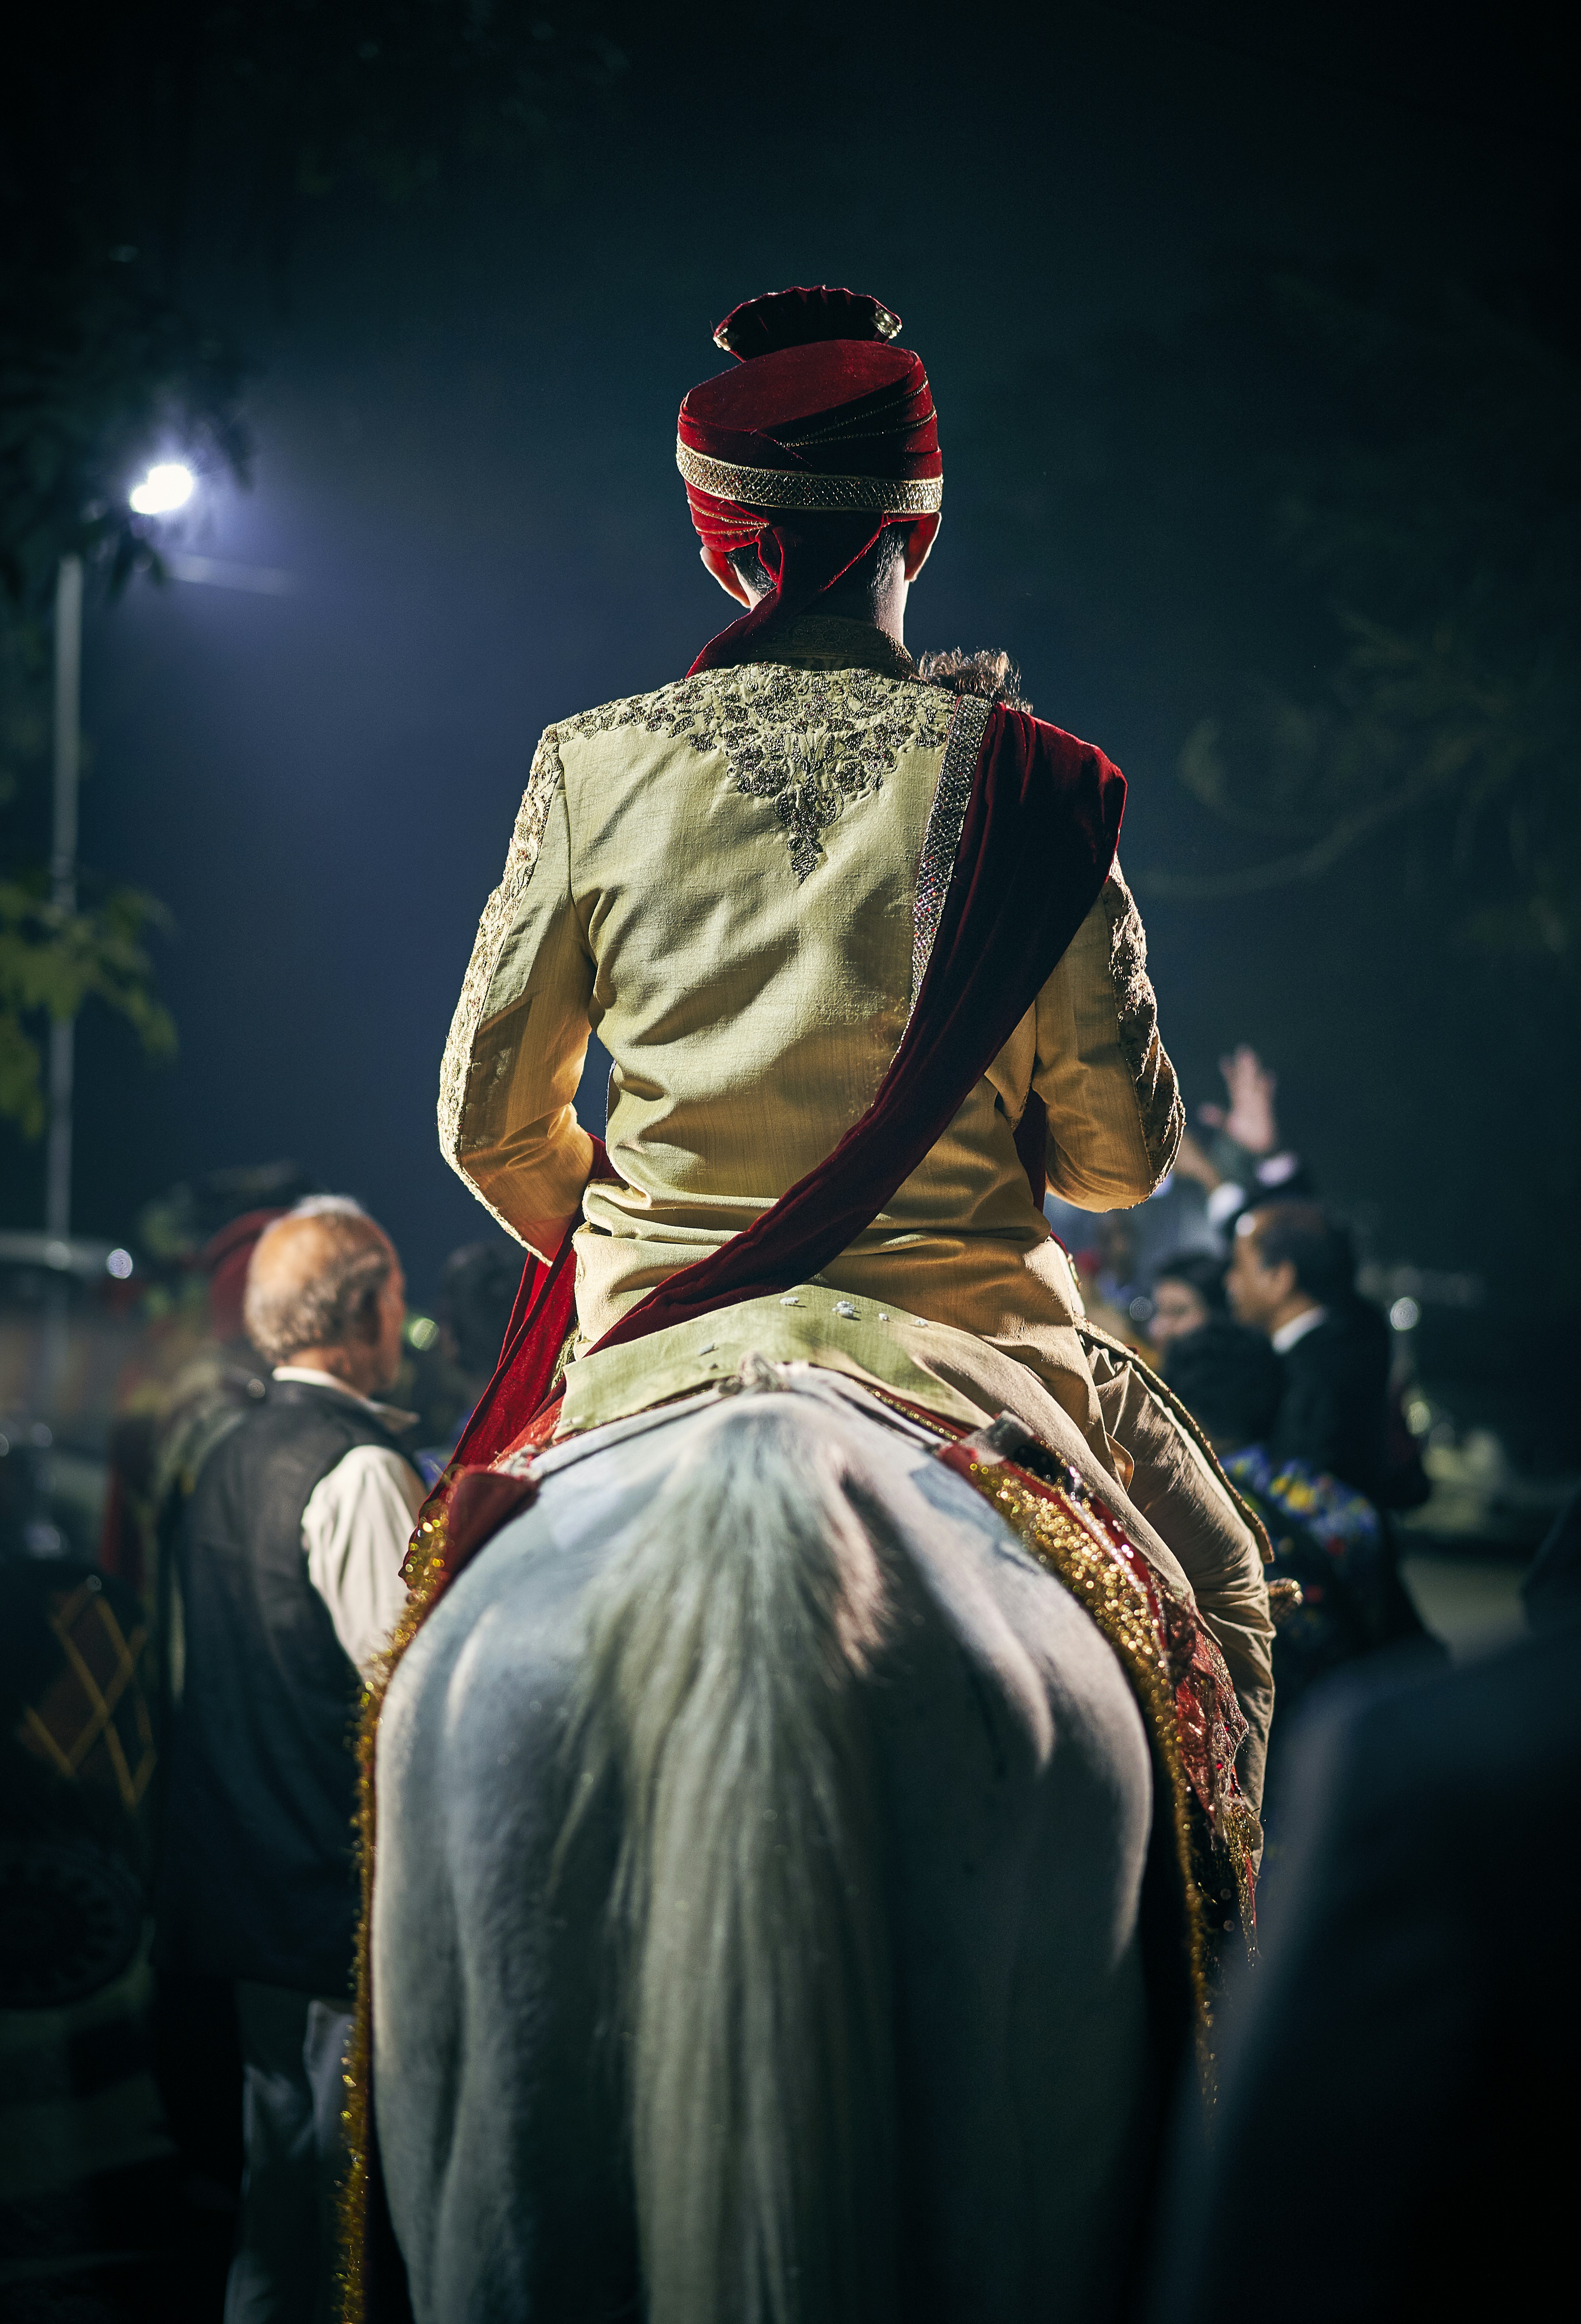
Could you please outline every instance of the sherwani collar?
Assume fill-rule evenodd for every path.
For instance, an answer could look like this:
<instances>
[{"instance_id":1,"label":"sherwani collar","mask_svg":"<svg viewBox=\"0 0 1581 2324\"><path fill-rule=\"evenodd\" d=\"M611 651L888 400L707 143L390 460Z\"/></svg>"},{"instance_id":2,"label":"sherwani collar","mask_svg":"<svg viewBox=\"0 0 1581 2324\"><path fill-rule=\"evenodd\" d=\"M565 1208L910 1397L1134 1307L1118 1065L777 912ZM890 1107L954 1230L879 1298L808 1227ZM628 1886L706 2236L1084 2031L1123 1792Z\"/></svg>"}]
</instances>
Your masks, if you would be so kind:
<instances>
[{"instance_id":1,"label":"sherwani collar","mask_svg":"<svg viewBox=\"0 0 1581 2324\"><path fill-rule=\"evenodd\" d=\"M869 669L895 678L915 678L918 667L906 650L872 622L826 614L803 614L782 629L777 628L757 640L746 659L807 669Z\"/></svg>"}]
</instances>

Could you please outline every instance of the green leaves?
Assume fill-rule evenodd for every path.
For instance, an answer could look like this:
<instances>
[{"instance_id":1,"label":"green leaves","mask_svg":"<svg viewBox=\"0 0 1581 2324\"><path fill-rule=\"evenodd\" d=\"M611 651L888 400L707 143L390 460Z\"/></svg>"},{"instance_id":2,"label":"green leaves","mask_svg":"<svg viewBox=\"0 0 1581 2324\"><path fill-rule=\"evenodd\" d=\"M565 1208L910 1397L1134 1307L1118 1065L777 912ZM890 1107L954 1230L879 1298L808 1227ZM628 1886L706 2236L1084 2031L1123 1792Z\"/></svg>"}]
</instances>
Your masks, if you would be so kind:
<instances>
[{"instance_id":1,"label":"green leaves","mask_svg":"<svg viewBox=\"0 0 1581 2324\"><path fill-rule=\"evenodd\" d=\"M153 993L153 966L143 938L148 930L169 930L169 916L157 899L134 889L116 889L90 911L66 912L50 901L41 878L0 881L0 1115L15 1122L25 1137L36 1138L43 1128L45 1113L42 1064L43 1023L74 1018L90 998L105 1002L132 1026L151 1060L169 1060L176 1050L175 1027L169 1012Z\"/></svg>"},{"instance_id":2,"label":"green leaves","mask_svg":"<svg viewBox=\"0 0 1581 2324\"><path fill-rule=\"evenodd\" d=\"M1537 871L1531 848L1517 844L1535 816L1549 823L1549 785L1561 774L1542 677L1511 666L1491 667L1478 638L1449 621L1413 636L1352 611L1339 616L1348 644L1317 708L1268 689L1254 696L1238 722L1233 760L1225 752L1220 723L1204 719L1187 739L1177 771L1191 796L1225 822L1286 846L1262 861L1204 874L1152 873L1147 884L1158 895L1208 900L1261 892L1326 873L1364 841L1425 806L1447 818L1453 866L1488 875L1487 859L1475 851L1485 817L1496 812L1503 819L1509 869L1522 879ZM1479 909L1465 928L1475 943L1500 948L1502 930L1521 927L1521 949L1532 949L1527 900ZM1566 951L1581 930L1551 894L1541 917L1548 950Z\"/></svg>"}]
</instances>

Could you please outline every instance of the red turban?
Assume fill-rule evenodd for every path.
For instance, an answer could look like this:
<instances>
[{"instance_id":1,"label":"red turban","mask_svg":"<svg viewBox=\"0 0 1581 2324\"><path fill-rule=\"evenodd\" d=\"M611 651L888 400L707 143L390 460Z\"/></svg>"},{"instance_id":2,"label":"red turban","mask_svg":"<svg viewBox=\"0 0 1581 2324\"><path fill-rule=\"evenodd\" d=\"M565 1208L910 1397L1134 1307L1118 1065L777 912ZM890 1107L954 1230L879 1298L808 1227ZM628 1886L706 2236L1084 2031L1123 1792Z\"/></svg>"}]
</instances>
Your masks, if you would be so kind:
<instances>
[{"instance_id":1,"label":"red turban","mask_svg":"<svg viewBox=\"0 0 1581 2324\"><path fill-rule=\"evenodd\" d=\"M692 671L736 661L762 629L776 618L803 610L869 550L886 524L934 514L942 503L942 468L936 415L926 374L916 355L893 344L901 319L871 297L827 286L771 293L738 306L715 331L716 343L737 358L737 367L694 387L680 406L676 452L696 530L706 545L728 552L755 543L775 589L706 647Z\"/></svg>"}]
</instances>

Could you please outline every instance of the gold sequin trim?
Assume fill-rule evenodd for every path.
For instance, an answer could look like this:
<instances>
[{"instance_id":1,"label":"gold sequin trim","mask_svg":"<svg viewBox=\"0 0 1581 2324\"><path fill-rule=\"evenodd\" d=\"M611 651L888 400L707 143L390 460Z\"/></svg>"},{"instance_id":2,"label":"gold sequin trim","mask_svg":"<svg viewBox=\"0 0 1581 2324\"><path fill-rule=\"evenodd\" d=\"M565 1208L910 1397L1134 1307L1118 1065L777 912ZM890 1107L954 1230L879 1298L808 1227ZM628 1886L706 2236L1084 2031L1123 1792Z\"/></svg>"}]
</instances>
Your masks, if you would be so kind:
<instances>
[{"instance_id":1,"label":"gold sequin trim","mask_svg":"<svg viewBox=\"0 0 1581 2324\"><path fill-rule=\"evenodd\" d=\"M444 1586L446 1575L446 1521L443 1513L421 1518L401 1572L410 1589L405 1607L374 1668L364 1701L357 1740L358 1789L356 1824L361 1904L356 1949L356 1992L352 2028L343 2067L344 2106L341 2116L349 2163L339 2196L340 2255L337 2282L341 2324L364 2324L366 2304L365 2265L371 2117L372 2022L371 1934L376 1838L376 1755L380 1717L393 1674Z\"/></svg>"},{"instance_id":2,"label":"gold sequin trim","mask_svg":"<svg viewBox=\"0 0 1581 2324\"><path fill-rule=\"evenodd\" d=\"M853 511L917 516L936 512L942 507L943 478L889 479L853 475L828 475L743 466L714 460L690 448L678 436L676 456L678 468L686 483L713 496L758 508L830 512Z\"/></svg>"},{"instance_id":3,"label":"gold sequin trim","mask_svg":"<svg viewBox=\"0 0 1581 2324\"><path fill-rule=\"evenodd\" d=\"M994 706L979 696L958 696L951 716L940 774L921 849L913 909L911 1007L914 1010L954 872L957 853L987 721Z\"/></svg>"}]
</instances>

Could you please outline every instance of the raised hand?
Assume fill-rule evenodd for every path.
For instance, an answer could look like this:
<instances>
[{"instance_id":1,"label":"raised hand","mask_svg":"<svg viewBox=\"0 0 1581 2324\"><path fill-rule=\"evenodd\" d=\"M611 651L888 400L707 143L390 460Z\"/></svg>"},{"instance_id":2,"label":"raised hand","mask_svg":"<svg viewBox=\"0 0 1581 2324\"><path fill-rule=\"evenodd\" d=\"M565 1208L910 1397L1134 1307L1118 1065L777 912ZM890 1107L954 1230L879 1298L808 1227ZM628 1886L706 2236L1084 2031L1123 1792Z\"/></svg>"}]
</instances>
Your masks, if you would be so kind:
<instances>
[{"instance_id":1,"label":"raised hand","mask_svg":"<svg viewBox=\"0 0 1581 2324\"><path fill-rule=\"evenodd\" d=\"M1274 1103L1277 1079L1249 1045L1240 1044L1231 1055L1219 1061L1231 1102L1227 1109L1208 1103L1197 1107L1198 1118L1224 1133L1248 1153L1260 1157L1271 1153L1280 1142Z\"/></svg>"}]
</instances>

